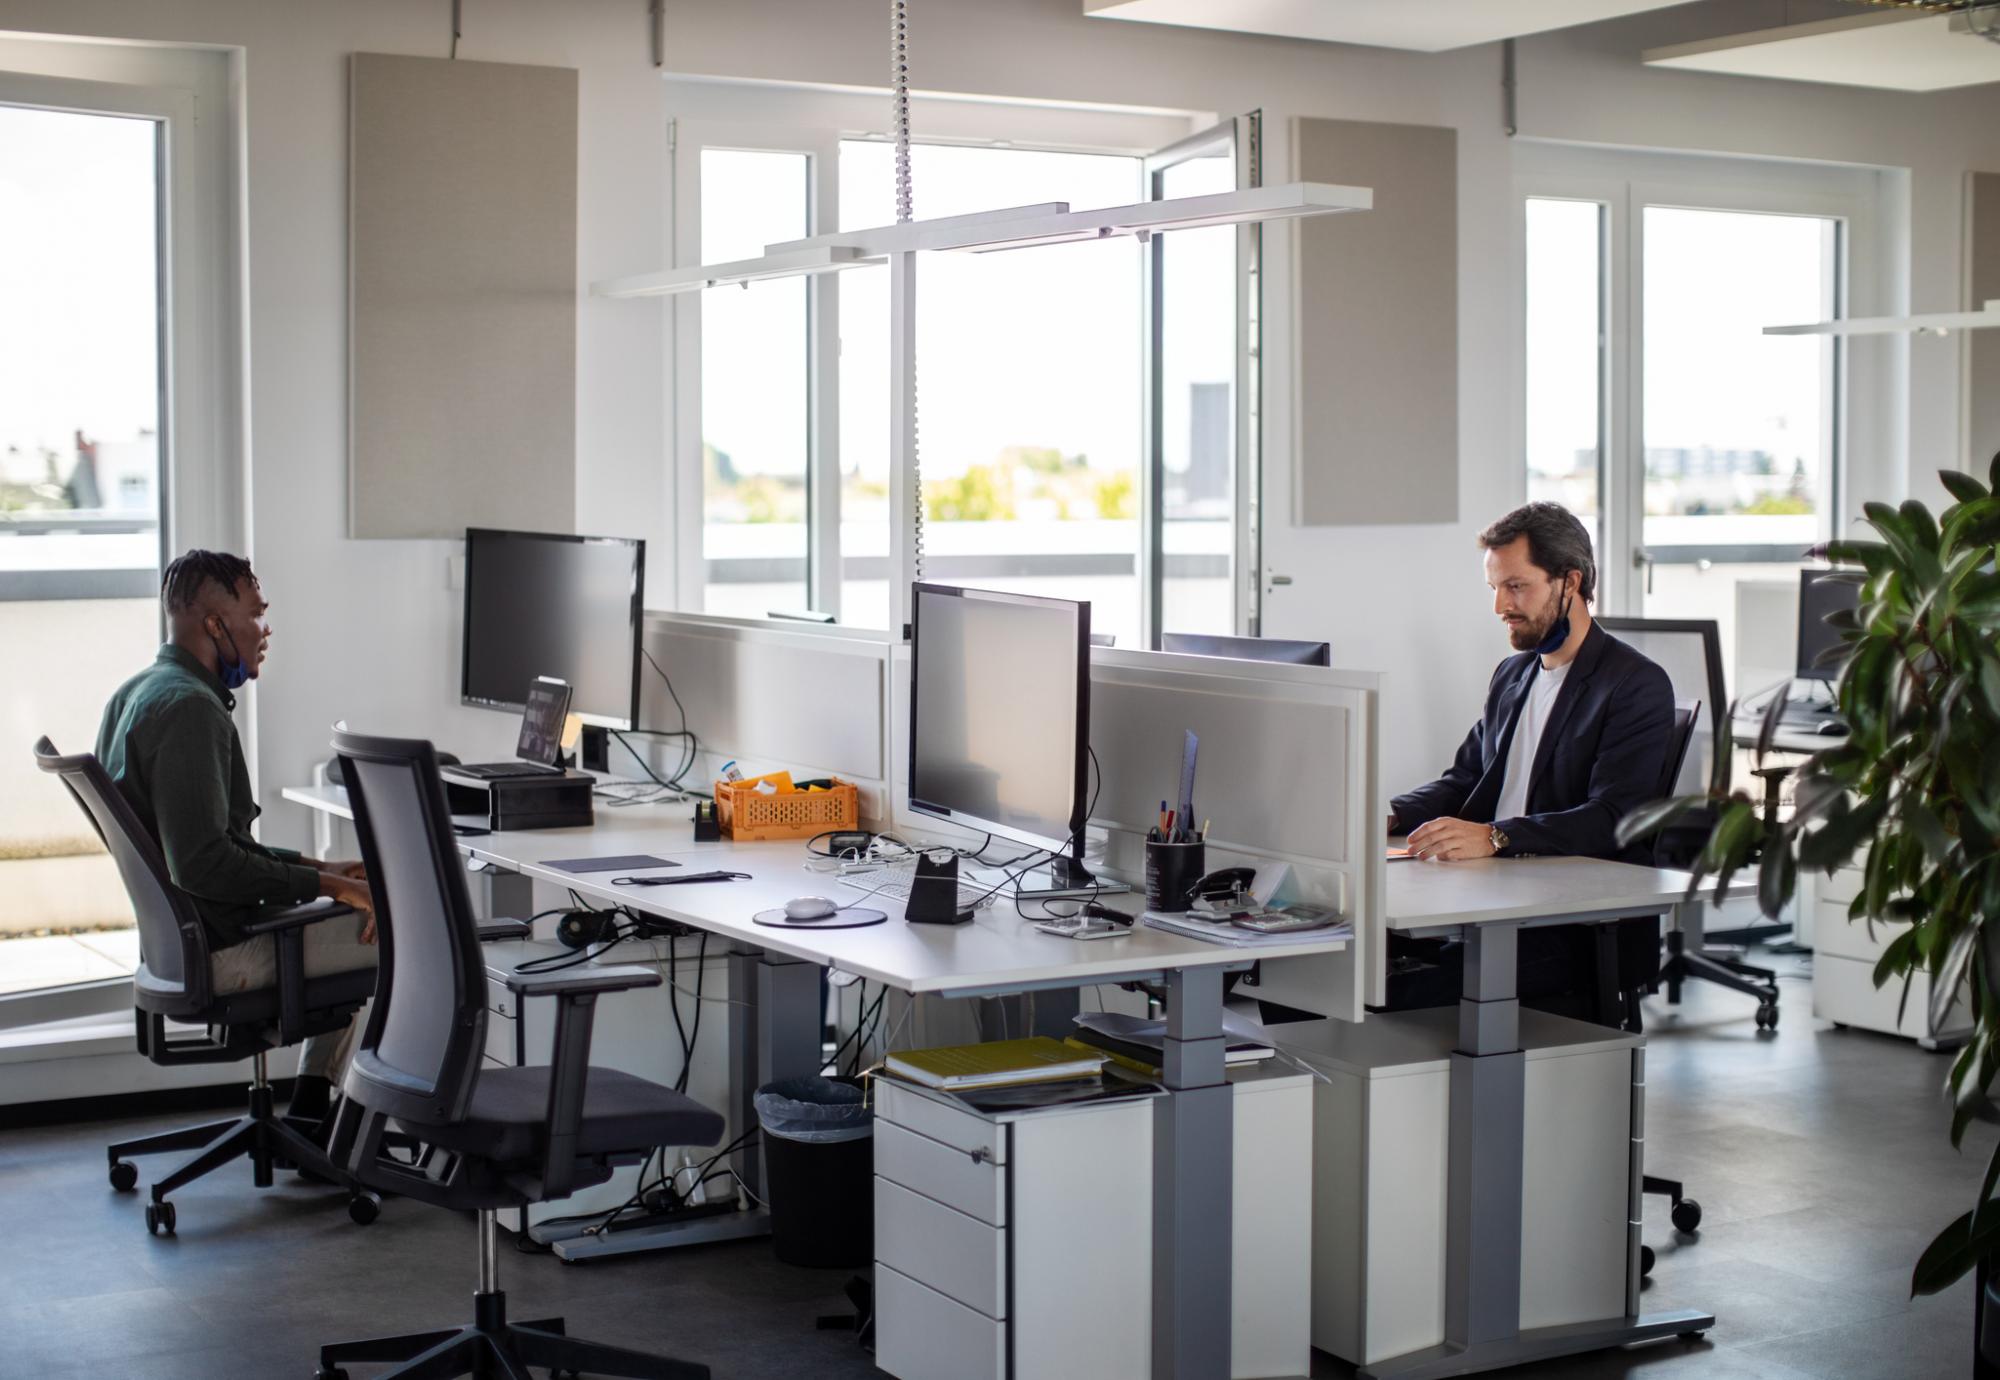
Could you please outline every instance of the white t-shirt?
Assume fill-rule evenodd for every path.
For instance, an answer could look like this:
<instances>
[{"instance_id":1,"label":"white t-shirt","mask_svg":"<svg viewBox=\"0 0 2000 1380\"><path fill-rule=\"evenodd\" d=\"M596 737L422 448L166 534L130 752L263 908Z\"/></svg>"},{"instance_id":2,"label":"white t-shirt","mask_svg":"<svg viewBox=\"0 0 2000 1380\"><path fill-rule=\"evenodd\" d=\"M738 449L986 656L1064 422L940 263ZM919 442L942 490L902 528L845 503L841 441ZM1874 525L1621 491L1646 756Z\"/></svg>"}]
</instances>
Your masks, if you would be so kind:
<instances>
[{"instance_id":1,"label":"white t-shirt","mask_svg":"<svg viewBox=\"0 0 2000 1380\"><path fill-rule=\"evenodd\" d=\"M1542 737L1563 683L1573 661L1551 671L1538 661L1516 724L1508 754L1502 786L1494 817L1496 822L1527 815L1530 780Z\"/></svg>"}]
</instances>

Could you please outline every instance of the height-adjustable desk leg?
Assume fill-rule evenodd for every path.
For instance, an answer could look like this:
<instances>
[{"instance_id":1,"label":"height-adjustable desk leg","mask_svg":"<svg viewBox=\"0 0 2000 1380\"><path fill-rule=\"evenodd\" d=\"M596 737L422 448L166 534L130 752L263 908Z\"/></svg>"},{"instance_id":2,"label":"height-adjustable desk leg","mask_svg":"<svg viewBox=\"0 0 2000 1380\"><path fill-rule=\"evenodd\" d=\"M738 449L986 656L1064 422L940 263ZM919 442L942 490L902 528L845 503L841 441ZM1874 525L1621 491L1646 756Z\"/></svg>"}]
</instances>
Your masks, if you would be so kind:
<instances>
[{"instance_id":1,"label":"height-adjustable desk leg","mask_svg":"<svg viewBox=\"0 0 2000 1380\"><path fill-rule=\"evenodd\" d=\"M1417 1380L1465 1374L1669 1336L1702 1332L1714 1325L1714 1316L1692 1309L1637 1316L1628 1274L1637 1269L1636 1251L1629 1251L1626 1315L1524 1331L1520 1327L1526 1057L1521 1043L1517 974L1518 923L1466 927L1458 1041L1450 1062L1445 1343L1363 1367L1364 1380Z\"/></svg>"},{"instance_id":2,"label":"height-adjustable desk leg","mask_svg":"<svg viewBox=\"0 0 2000 1380\"><path fill-rule=\"evenodd\" d=\"M1208 1380L1229 1375L1231 1352L1233 1094L1225 1076L1222 1024L1224 973L1217 967L1168 972L1168 1003L1162 1080L1169 1094L1157 1101L1154 1128L1154 1261L1152 1373L1156 1380Z\"/></svg>"}]
</instances>

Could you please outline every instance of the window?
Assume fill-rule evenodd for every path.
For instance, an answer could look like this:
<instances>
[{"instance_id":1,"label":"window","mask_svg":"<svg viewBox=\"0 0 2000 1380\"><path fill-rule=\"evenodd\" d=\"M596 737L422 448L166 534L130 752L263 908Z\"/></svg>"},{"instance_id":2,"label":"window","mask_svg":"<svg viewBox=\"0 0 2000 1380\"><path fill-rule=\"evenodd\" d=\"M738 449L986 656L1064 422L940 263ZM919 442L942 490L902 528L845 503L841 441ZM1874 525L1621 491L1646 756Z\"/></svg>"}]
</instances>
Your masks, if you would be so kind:
<instances>
[{"instance_id":1,"label":"window","mask_svg":"<svg viewBox=\"0 0 2000 1380\"><path fill-rule=\"evenodd\" d=\"M1841 514L1841 436L1881 425L1871 395L1890 396L1886 378L1848 395L1842 347L1834 337L1766 337L1765 326L1867 313L1873 302L1845 303L1849 281L1873 283L1878 187L1871 174L1764 162L1529 148L1525 153L1523 443L1527 496L1563 501L1594 527L1603 577L1602 612L1716 620L1730 696L1752 695L1785 676L1792 662L1788 621L1776 610L1794 597L1805 550L1834 533Z\"/></svg>"},{"instance_id":2,"label":"window","mask_svg":"<svg viewBox=\"0 0 2000 1380\"><path fill-rule=\"evenodd\" d=\"M1602 453L1603 231L1604 207L1596 202L1533 198L1527 200L1525 336L1527 498L1533 501L1557 501L1579 516L1592 532L1598 551L1603 551L1599 490Z\"/></svg>"},{"instance_id":3,"label":"window","mask_svg":"<svg viewBox=\"0 0 2000 1380\"><path fill-rule=\"evenodd\" d=\"M922 259L917 288L918 449L923 480L925 573L932 580L1092 601L1093 629L1135 646L1141 634L1139 467L1141 368L1139 248L1121 240L994 254L938 254ZM889 605L889 286L885 273L840 274L843 623L885 627ZM1138 201L1142 195L1138 158L922 143L913 149L913 177L925 219L1057 200L1079 209ZM893 146L885 143L849 139L840 145L841 227L855 230L894 222Z\"/></svg>"},{"instance_id":4,"label":"window","mask_svg":"<svg viewBox=\"0 0 2000 1380\"><path fill-rule=\"evenodd\" d=\"M162 491L161 153L165 125L156 119L0 104L0 322L0 536L0 639L13 666L46 673L10 676L3 706L11 750L0 761L0 994L32 991L130 975L138 953L131 911L118 875L81 812L33 765L26 746L45 733L65 751L86 750L94 743L99 708L158 642L157 591Z\"/></svg>"},{"instance_id":5,"label":"window","mask_svg":"<svg viewBox=\"0 0 2000 1380\"><path fill-rule=\"evenodd\" d=\"M808 608L808 478L810 465L808 280L797 278L707 289L700 298L703 612L753 617ZM707 148L700 150L701 208L699 261L713 263L759 257L768 243L804 238L809 232L809 157L801 153Z\"/></svg>"}]
</instances>

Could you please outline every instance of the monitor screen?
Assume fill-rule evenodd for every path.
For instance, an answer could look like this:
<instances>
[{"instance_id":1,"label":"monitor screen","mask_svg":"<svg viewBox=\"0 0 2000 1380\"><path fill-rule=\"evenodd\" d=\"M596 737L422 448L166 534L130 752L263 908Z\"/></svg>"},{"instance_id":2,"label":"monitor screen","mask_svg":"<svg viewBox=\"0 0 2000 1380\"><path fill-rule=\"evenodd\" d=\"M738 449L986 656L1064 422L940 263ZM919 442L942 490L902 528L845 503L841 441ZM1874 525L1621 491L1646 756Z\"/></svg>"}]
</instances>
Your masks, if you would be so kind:
<instances>
[{"instance_id":1,"label":"monitor screen","mask_svg":"<svg viewBox=\"0 0 2000 1380\"><path fill-rule=\"evenodd\" d=\"M1831 572L1820 570L1801 571L1799 606L1797 677L1829 681L1838 679L1840 667L1837 660L1822 664L1819 657L1844 644L1840 631L1827 625L1825 617L1840 610L1858 609L1860 587L1848 581L1824 578Z\"/></svg>"},{"instance_id":2,"label":"monitor screen","mask_svg":"<svg viewBox=\"0 0 2000 1380\"><path fill-rule=\"evenodd\" d=\"M517 758L550 766L556 765L559 756L570 697L570 687L559 679L539 677L529 686L516 752Z\"/></svg>"},{"instance_id":3,"label":"monitor screen","mask_svg":"<svg viewBox=\"0 0 2000 1380\"><path fill-rule=\"evenodd\" d=\"M1326 667L1330 667L1330 647L1329 643L1266 638L1174 633L1164 633L1161 650L1171 653Z\"/></svg>"},{"instance_id":4,"label":"monitor screen","mask_svg":"<svg viewBox=\"0 0 2000 1380\"><path fill-rule=\"evenodd\" d=\"M1085 801L1088 729L1089 603L921 584L914 588L913 617L910 797L912 809L1051 850L1068 847Z\"/></svg>"},{"instance_id":5,"label":"monitor screen","mask_svg":"<svg viewBox=\"0 0 2000 1380\"><path fill-rule=\"evenodd\" d=\"M466 704L519 710L529 686L540 676L562 680L572 687L570 709L586 719L616 727L635 726L638 700L638 652L643 584L643 541L473 529L467 532L462 692Z\"/></svg>"}]
</instances>

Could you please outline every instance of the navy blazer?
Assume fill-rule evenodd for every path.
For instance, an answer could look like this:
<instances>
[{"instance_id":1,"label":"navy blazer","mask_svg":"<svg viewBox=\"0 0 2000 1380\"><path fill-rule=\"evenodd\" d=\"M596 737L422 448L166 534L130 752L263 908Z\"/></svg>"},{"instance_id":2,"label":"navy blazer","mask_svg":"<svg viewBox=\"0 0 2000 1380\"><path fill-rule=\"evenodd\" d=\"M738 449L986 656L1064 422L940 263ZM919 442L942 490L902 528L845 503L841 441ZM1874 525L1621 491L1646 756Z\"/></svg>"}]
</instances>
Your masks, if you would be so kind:
<instances>
[{"instance_id":1,"label":"navy blazer","mask_svg":"<svg viewBox=\"0 0 2000 1380\"><path fill-rule=\"evenodd\" d=\"M1532 765L1526 815L1495 821L1512 735L1539 657L1531 651L1503 660L1492 677L1482 720L1472 728L1444 776L1390 802L1398 831L1407 832L1440 816L1496 824L1510 841L1502 855L1552 854L1589 856L1650 864L1654 845L1645 839L1621 849L1614 835L1619 820L1638 807L1657 798L1672 734L1674 699L1669 677L1658 665L1593 622L1557 696Z\"/></svg>"}]
</instances>

